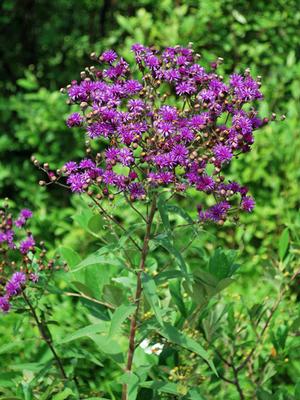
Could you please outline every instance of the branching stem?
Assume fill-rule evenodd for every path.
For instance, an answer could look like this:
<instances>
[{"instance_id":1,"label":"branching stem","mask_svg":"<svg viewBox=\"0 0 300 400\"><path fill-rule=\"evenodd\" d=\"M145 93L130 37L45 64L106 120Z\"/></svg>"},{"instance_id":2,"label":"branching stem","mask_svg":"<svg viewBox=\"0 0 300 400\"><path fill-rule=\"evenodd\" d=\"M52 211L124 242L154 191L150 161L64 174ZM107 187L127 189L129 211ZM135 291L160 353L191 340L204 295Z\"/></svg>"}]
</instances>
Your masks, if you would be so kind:
<instances>
[{"instance_id":1,"label":"branching stem","mask_svg":"<svg viewBox=\"0 0 300 400\"><path fill-rule=\"evenodd\" d=\"M59 371L63 380L67 380L68 379L61 360L56 351L54 347L51 339L48 334L46 329L45 328L43 321L40 320L35 310L25 292L23 290L22 294L25 301L28 306L33 317L37 325L43 340L44 340L47 345L52 353L57 365Z\"/></svg>"},{"instance_id":2,"label":"branching stem","mask_svg":"<svg viewBox=\"0 0 300 400\"><path fill-rule=\"evenodd\" d=\"M151 232L151 229L156 210L156 196L154 193L152 200L151 206L148 218L147 217L146 232L144 238L143 247L141 253L141 258L138 270L137 277L136 291L134 301L135 301L136 309L134 313L131 318L129 340L129 345L127 361L126 368L126 372L131 372L135 348L135 338L137 325L138 315L140 307L141 298L142 292L142 274L145 269L145 264L149 249L149 244ZM122 400L128 400L128 385L123 383L122 394Z\"/></svg>"}]
</instances>

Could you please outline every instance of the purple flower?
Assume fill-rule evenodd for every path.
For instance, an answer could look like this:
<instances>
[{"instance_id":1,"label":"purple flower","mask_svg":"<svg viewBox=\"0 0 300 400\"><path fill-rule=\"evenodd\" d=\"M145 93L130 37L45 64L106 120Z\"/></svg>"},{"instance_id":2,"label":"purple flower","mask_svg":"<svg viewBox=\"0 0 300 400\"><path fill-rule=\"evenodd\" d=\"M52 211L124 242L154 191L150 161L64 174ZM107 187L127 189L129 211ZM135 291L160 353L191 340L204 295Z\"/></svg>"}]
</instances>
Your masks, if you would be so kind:
<instances>
[{"instance_id":1,"label":"purple flower","mask_svg":"<svg viewBox=\"0 0 300 400\"><path fill-rule=\"evenodd\" d=\"M114 147L109 147L105 152L106 161L109 163L117 161L120 150L119 149Z\"/></svg>"},{"instance_id":2,"label":"purple flower","mask_svg":"<svg viewBox=\"0 0 300 400\"><path fill-rule=\"evenodd\" d=\"M67 183L70 185L72 192L83 193L85 189L84 189L87 182L87 175L83 173L72 173L67 180Z\"/></svg>"},{"instance_id":3,"label":"purple flower","mask_svg":"<svg viewBox=\"0 0 300 400\"><path fill-rule=\"evenodd\" d=\"M141 83L135 80L129 80L124 84L124 88L125 92L129 95L135 94L140 91L143 87Z\"/></svg>"},{"instance_id":4,"label":"purple flower","mask_svg":"<svg viewBox=\"0 0 300 400\"><path fill-rule=\"evenodd\" d=\"M30 273L29 278L29 280L33 282L33 283L37 283L39 280L39 275L35 273Z\"/></svg>"},{"instance_id":5,"label":"purple flower","mask_svg":"<svg viewBox=\"0 0 300 400\"><path fill-rule=\"evenodd\" d=\"M181 76L179 71L175 69L171 69L164 71L164 77L166 81L170 82L177 81L179 80Z\"/></svg>"},{"instance_id":6,"label":"purple flower","mask_svg":"<svg viewBox=\"0 0 300 400\"><path fill-rule=\"evenodd\" d=\"M93 160L89 159L84 159L80 162L79 167L82 169L86 169L95 168L96 166Z\"/></svg>"},{"instance_id":7,"label":"purple flower","mask_svg":"<svg viewBox=\"0 0 300 400\"><path fill-rule=\"evenodd\" d=\"M207 175L203 175L201 176L197 176L195 180L196 186L195 184L197 191L209 192L213 191L213 190L215 186L215 182L212 177L211 177Z\"/></svg>"},{"instance_id":8,"label":"purple flower","mask_svg":"<svg viewBox=\"0 0 300 400\"><path fill-rule=\"evenodd\" d=\"M0 244L6 242L7 244L10 248L14 248L15 247L14 242L14 231L10 229L8 229L4 231L6 232L1 232L0 230Z\"/></svg>"},{"instance_id":9,"label":"purple flower","mask_svg":"<svg viewBox=\"0 0 300 400\"><path fill-rule=\"evenodd\" d=\"M19 247L22 254L27 254L30 250L34 248L35 244L35 242L33 236L28 236L25 240L21 241L20 246L21 247Z\"/></svg>"},{"instance_id":10,"label":"purple flower","mask_svg":"<svg viewBox=\"0 0 300 400\"><path fill-rule=\"evenodd\" d=\"M0 310L5 313L9 311L11 307L9 301L8 297L7 296L3 296L1 297L0 298Z\"/></svg>"},{"instance_id":11,"label":"purple flower","mask_svg":"<svg viewBox=\"0 0 300 400\"><path fill-rule=\"evenodd\" d=\"M132 152L129 148L125 147L121 149L120 150L118 155L118 159L124 166L128 166L134 162L134 158Z\"/></svg>"},{"instance_id":12,"label":"purple flower","mask_svg":"<svg viewBox=\"0 0 300 400\"><path fill-rule=\"evenodd\" d=\"M245 211L250 212L254 209L255 203L254 199L250 196L246 196L242 198L241 204L241 208Z\"/></svg>"},{"instance_id":13,"label":"purple flower","mask_svg":"<svg viewBox=\"0 0 300 400\"><path fill-rule=\"evenodd\" d=\"M221 144L217 144L213 149L213 152L217 162L221 164L225 162L229 162L232 159L233 155L231 149L226 146Z\"/></svg>"},{"instance_id":14,"label":"purple flower","mask_svg":"<svg viewBox=\"0 0 300 400\"><path fill-rule=\"evenodd\" d=\"M80 126L84 120L82 116L78 113L77 112L72 114L68 117L68 118L66 123L69 128L76 127Z\"/></svg>"},{"instance_id":15,"label":"purple flower","mask_svg":"<svg viewBox=\"0 0 300 400\"><path fill-rule=\"evenodd\" d=\"M143 187L140 183L130 183L128 188L129 190L130 195L132 199L138 199L144 196L145 195L145 191Z\"/></svg>"},{"instance_id":16,"label":"purple flower","mask_svg":"<svg viewBox=\"0 0 300 400\"><path fill-rule=\"evenodd\" d=\"M176 94L179 95L190 95L196 92L196 87L194 83L192 82L185 81L185 82L178 83L176 86Z\"/></svg>"},{"instance_id":17,"label":"purple flower","mask_svg":"<svg viewBox=\"0 0 300 400\"><path fill-rule=\"evenodd\" d=\"M204 220L220 222L225 220L233 197L239 196L242 205L237 209L233 207L232 212L247 211L252 207L241 185L226 180L226 166L234 156L251 150L255 130L265 125L266 120L260 118L254 104L245 104L261 99L260 83L251 77L248 70L243 75L233 74L227 79L217 73L218 62L212 62L208 70L202 66L197 55L192 48L185 48L180 46L168 47L162 51L136 43L132 48L135 58L135 66L132 70L127 62L118 56L114 50L107 50L99 57L100 65L90 80L85 78L80 82L74 81L66 88L73 104L87 103L86 108L80 112L72 114L69 118L69 126L85 126L87 134L91 139L104 138L106 143L93 143L90 159L67 163L63 169L68 185L73 192L82 193L95 186L100 193L118 195L129 193L132 200L146 198L154 186L157 191L160 186L167 187L172 192L195 190L218 199L218 204L200 213ZM207 168L213 164L216 177L208 175ZM0 232L3 241L5 232ZM116 171L125 170L124 175ZM16 225L24 224L21 219Z\"/></svg>"},{"instance_id":18,"label":"purple flower","mask_svg":"<svg viewBox=\"0 0 300 400\"><path fill-rule=\"evenodd\" d=\"M16 272L12 275L11 279L7 282L6 287L5 287L8 298L10 298L17 295L21 290L22 286L26 283L26 275L22 272Z\"/></svg>"},{"instance_id":19,"label":"purple flower","mask_svg":"<svg viewBox=\"0 0 300 400\"><path fill-rule=\"evenodd\" d=\"M173 107L166 105L164 106L163 106L159 109L159 113L164 121L171 122L176 121L178 118L178 112L176 108L177 107Z\"/></svg>"},{"instance_id":20,"label":"purple flower","mask_svg":"<svg viewBox=\"0 0 300 400\"><path fill-rule=\"evenodd\" d=\"M128 102L128 108L130 112L137 114L141 114L145 109L145 105L144 101L137 99L130 99Z\"/></svg>"},{"instance_id":21,"label":"purple flower","mask_svg":"<svg viewBox=\"0 0 300 400\"><path fill-rule=\"evenodd\" d=\"M115 51L113 50L107 50L103 52L100 58L105 62L112 64L117 58L118 57Z\"/></svg>"},{"instance_id":22,"label":"purple flower","mask_svg":"<svg viewBox=\"0 0 300 400\"><path fill-rule=\"evenodd\" d=\"M219 222L222 220L226 219L227 213L231 206L230 205L227 201L223 201L221 202L216 204L205 211L206 212L199 211L199 215L200 219L205 220L210 220L214 222Z\"/></svg>"},{"instance_id":23,"label":"purple flower","mask_svg":"<svg viewBox=\"0 0 300 400\"><path fill-rule=\"evenodd\" d=\"M22 209L20 213L20 216L25 219L27 220L28 219L32 217L32 215L33 215L31 210L27 209Z\"/></svg>"},{"instance_id":24,"label":"purple flower","mask_svg":"<svg viewBox=\"0 0 300 400\"><path fill-rule=\"evenodd\" d=\"M183 145L179 144L173 147L170 155L174 162L175 163L180 165L184 165L188 162L188 158L189 152L187 148Z\"/></svg>"},{"instance_id":25,"label":"purple flower","mask_svg":"<svg viewBox=\"0 0 300 400\"><path fill-rule=\"evenodd\" d=\"M148 178L151 183L158 184L169 184L174 181L174 174L171 172L162 172L156 173L152 172L148 174Z\"/></svg>"},{"instance_id":26,"label":"purple flower","mask_svg":"<svg viewBox=\"0 0 300 400\"><path fill-rule=\"evenodd\" d=\"M98 137L100 136L107 137L111 135L114 131L114 130L113 126L109 123L105 122L97 122L92 124L87 128L87 129L89 136L89 137L93 139Z\"/></svg>"},{"instance_id":27,"label":"purple flower","mask_svg":"<svg viewBox=\"0 0 300 400\"><path fill-rule=\"evenodd\" d=\"M68 173L74 172L77 171L78 167L77 163L73 161L71 161L67 162L64 166L64 167Z\"/></svg>"}]
</instances>

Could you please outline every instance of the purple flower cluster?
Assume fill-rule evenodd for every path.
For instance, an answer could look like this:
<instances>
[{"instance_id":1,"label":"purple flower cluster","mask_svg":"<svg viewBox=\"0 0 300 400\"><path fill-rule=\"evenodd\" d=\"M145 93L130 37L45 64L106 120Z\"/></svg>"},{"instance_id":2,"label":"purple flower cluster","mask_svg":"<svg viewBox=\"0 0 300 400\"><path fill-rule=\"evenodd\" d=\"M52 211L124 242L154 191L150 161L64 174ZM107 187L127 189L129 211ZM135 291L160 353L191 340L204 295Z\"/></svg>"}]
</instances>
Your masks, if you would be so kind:
<instances>
[{"instance_id":1,"label":"purple flower cluster","mask_svg":"<svg viewBox=\"0 0 300 400\"><path fill-rule=\"evenodd\" d=\"M26 279L26 274L23 272L15 272L10 279L6 284L5 289L5 293L4 295L0 297L0 310L4 312L8 312L9 311L11 306L10 302L13 298L20 294L20 293L25 285L27 278Z\"/></svg>"},{"instance_id":2,"label":"purple flower cluster","mask_svg":"<svg viewBox=\"0 0 300 400\"><path fill-rule=\"evenodd\" d=\"M41 272L48 270L53 271L54 260L46 261L46 251L43 242L39 243L41 248L36 256L37 249L35 240L27 226L28 221L32 216L32 212L27 209L23 209L15 220L6 203L3 208L0 208L0 252L1 256L0 261L0 311L7 312L10 310L13 299L19 296L29 283L34 283L38 282L41 273L45 274L47 272Z\"/></svg>"},{"instance_id":3,"label":"purple flower cluster","mask_svg":"<svg viewBox=\"0 0 300 400\"><path fill-rule=\"evenodd\" d=\"M124 193L133 201L147 198L148 193L160 186L169 187L171 191L188 191L192 189L215 196L216 204L205 212L199 207L199 219L224 223L230 210L252 211L255 202L247 193L247 189L234 182L225 183L223 171L236 156L249 151L254 141L253 132L267 123L268 118L259 119L253 102L262 99L259 79L254 79L247 70L242 74L232 74L227 82L216 73L220 58L209 71L199 64L199 56L191 47L185 48L179 46L169 47L161 51L135 43L132 47L138 72L131 72L129 64L113 50L108 50L98 57L94 53L90 56L100 65L87 68L81 75L82 81L73 81L63 91L67 92L70 104L79 104L81 111L70 115L67 121L68 127L81 126L85 128L89 141L102 140L106 148L93 156L89 144L87 150L88 158L78 162L70 161L65 164L60 175L50 178L56 182L64 176L68 185L73 192L81 193L95 191L99 198ZM232 208L232 202L238 206Z\"/></svg>"}]
</instances>

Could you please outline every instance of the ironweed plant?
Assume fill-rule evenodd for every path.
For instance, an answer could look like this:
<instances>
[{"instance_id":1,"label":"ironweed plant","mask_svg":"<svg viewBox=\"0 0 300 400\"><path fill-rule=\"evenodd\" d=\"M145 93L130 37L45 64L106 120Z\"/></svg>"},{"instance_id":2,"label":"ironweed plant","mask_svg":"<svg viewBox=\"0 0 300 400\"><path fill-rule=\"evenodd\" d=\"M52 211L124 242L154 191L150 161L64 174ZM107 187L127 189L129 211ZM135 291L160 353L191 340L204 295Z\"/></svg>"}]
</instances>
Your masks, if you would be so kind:
<instances>
[{"instance_id":1,"label":"ironweed plant","mask_svg":"<svg viewBox=\"0 0 300 400\"><path fill-rule=\"evenodd\" d=\"M65 380L67 377L63 364L52 342L51 335L45 319L39 316L38 305L39 300L44 293L46 284L51 278L54 272L67 266L57 260L48 258L44 242L36 242L29 228L29 221L32 217L32 211L28 209L22 209L15 219L9 207L8 201L4 200L3 206L0 210L0 252L1 256L0 267L0 311L7 313L12 309L16 311L28 313L32 317L38 328L42 338L49 348L54 358L62 378Z\"/></svg>"},{"instance_id":2,"label":"ironweed plant","mask_svg":"<svg viewBox=\"0 0 300 400\"><path fill-rule=\"evenodd\" d=\"M238 266L235 262L233 253L218 249L209 262L205 271L197 267L184 258L184 253L192 244L205 223L237 223L240 212L251 212L255 204L246 187L228 178L228 164L251 150L254 140L254 133L276 117L262 118L257 115L256 102L262 99L260 77L253 78L248 70L226 78L217 73L222 59L217 59L207 70L199 63L200 55L195 53L191 45L187 48L177 46L159 50L136 44L131 47L136 61L133 67L111 49L98 56L90 54L95 64L81 72L81 82L75 81L60 91L68 95L68 104L80 106L66 119L67 127L81 128L86 134L86 159L67 161L60 170L52 171L47 163L43 164L33 157L33 163L47 174L47 180L40 181L41 186L57 184L89 199L90 209L77 218L79 223L95 235L102 242L100 248L84 260L72 250L64 248L60 251L70 267L70 284L75 291L67 295L81 298L89 308L98 307L99 324L89 325L65 338L65 342L87 336L125 372L120 379L122 386L122 400L134 400L143 389L161 393L178 394L187 399L201 398L197 383L187 389L159 378L156 356L168 358L170 348L177 347L201 359L202 365L213 376L219 376L209 352L209 343L202 346L191 327L211 298L229 285ZM121 214L127 205L135 215L134 224ZM170 257L169 263L160 263L162 252L167 252ZM177 238L185 236L185 248L177 248ZM99 235L100 225L109 231L105 237ZM238 393L244 398L235 375ZM171 222L170 214L177 214L177 220Z\"/></svg>"}]
</instances>

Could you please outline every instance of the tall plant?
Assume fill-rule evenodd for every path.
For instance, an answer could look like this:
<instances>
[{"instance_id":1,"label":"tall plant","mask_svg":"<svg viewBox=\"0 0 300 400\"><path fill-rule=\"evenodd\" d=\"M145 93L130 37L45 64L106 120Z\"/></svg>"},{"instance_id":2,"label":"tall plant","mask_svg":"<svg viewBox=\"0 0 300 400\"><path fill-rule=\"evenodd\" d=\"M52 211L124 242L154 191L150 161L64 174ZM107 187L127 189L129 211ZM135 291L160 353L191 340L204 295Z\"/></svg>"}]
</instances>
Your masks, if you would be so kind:
<instances>
[{"instance_id":1,"label":"tall plant","mask_svg":"<svg viewBox=\"0 0 300 400\"><path fill-rule=\"evenodd\" d=\"M147 379L155 376L151 362L148 366L138 353L143 347L159 353L170 344L186 349L200 357L214 375L218 373L206 349L186 332L194 318L199 316L209 299L230 284L237 267L232 254L218 250L204 270L188 264L183 255L206 223L224 224L227 220L237 222L240 212L251 212L255 204L246 187L227 178L228 164L250 150L254 140L253 133L269 122L268 118L260 119L254 104L262 98L259 77L254 79L248 70L225 79L217 71L223 59L216 60L207 71L199 62L200 56L194 52L191 45L187 49L179 46L166 48L162 51L137 44L132 47L135 57L135 64L131 69L127 62L112 50L108 50L98 57L94 52L90 57L98 64L81 71L81 82L74 81L61 91L68 94L68 104L78 104L80 109L67 118L68 127L82 127L86 135L86 158L78 161L68 161L60 170L52 171L47 163L43 165L33 157L33 162L47 174L48 179L39 183L43 186L57 184L79 194L88 196L93 213L86 212L78 220L96 235L99 224L107 224L112 235L100 238L103 242L99 250L82 260L72 251L65 249L61 252L71 268L71 284L75 290L73 294L101 307L103 324L86 327L72 335L69 340L85 336L89 337L124 370L121 400L136 399L139 386L172 394L172 383ZM139 221L133 225L115 211L126 205L132 209ZM111 279L103 269L104 264L112 266L118 278ZM185 235L185 248L179 249L176 244L177 235ZM169 263L160 264L160 253L166 250L170 256ZM172 223L168 215L176 213L182 223ZM199 390L192 386L185 394L190 398ZM197 212L190 211L188 203L197 203ZM167 294L160 291L167 284L169 290ZM175 309L180 310L181 318L176 317Z\"/></svg>"}]
</instances>

